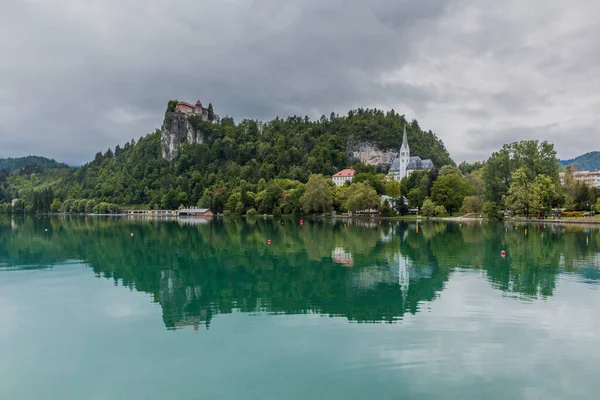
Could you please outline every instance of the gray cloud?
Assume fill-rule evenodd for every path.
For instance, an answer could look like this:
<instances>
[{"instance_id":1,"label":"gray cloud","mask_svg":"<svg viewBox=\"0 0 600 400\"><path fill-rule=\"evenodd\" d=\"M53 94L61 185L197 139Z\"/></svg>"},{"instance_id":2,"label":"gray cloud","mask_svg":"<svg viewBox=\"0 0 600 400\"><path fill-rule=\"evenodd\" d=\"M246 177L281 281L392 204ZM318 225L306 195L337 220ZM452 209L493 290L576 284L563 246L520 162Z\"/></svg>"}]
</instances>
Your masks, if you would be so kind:
<instances>
[{"instance_id":1,"label":"gray cloud","mask_svg":"<svg viewBox=\"0 0 600 400\"><path fill-rule=\"evenodd\" d=\"M204 2L181 0L175 5L137 0L75 2L68 0L19 0L3 6L0 23L0 157L40 154L77 164L91 159L95 152L151 132L160 126L167 99L175 98L213 103L218 114L265 119L293 114L315 117L332 112L344 113L354 107L377 107L395 110L419 121L422 127L435 131L457 161L483 159L505 142L527 137L555 142L561 158L600 148L596 111L600 105L600 76L597 72L600 30L594 20L600 5L590 0L569 7L559 0L524 2L513 0L496 5L474 0L411 2L369 1L246 1Z\"/></svg>"}]
</instances>

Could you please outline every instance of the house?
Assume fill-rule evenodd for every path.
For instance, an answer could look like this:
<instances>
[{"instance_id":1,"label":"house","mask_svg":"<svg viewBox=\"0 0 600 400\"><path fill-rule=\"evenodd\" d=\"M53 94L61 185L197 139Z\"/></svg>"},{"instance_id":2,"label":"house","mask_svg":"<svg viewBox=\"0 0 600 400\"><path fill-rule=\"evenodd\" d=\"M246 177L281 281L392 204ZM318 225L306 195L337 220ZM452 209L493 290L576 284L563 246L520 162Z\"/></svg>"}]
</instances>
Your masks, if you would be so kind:
<instances>
[{"instance_id":1,"label":"house","mask_svg":"<svg viewBox=\"0 0 600 400\"><path fill-rule=\"evenodd\" d=\"M211 210L204 208L190 207L192 208L185 208L178 211L178 215L181 216L195 216L210 217L214 216Z\"/></svg>"},{"instance_id":2,"label":"house","mask_svg":"<svg viewBox=\"0 0 600 400\"><path fill-rule=\"evenodd\" d=\"M404 125L403 140L398 156L393 160L388 173L388 177L400 181L402 178L407 177L413 172L419 170L427 170L435 168L431 159L422 159L418 156L410 156L410 148L408 144L406 129L406 125Z\"/></svg>"},{"instance_id":3,"label":"house","mask_svg":"<svg viewBox=\"0 0 600 400\"><path fill-rule=\"evenodd\" d=\"M573 171L573 179L577 181L581 181L589 185L587 186L600 188L600 170L594 171ZM561 184L564 185L565 172L560 172L560 178Z\"/></svg>"},{"instance_id":4,"label":"house","mask_svg":"<svg viewBox=\"0 0 600 400\"><path fill-rule=\"evenodd\" d=\"M355 174L355 170L353 169L344 169L334 175L333 175L332 179L335 185L338 186L343 186L346 182L350 181L351 182Z\"/></svg>"}]
</instances>

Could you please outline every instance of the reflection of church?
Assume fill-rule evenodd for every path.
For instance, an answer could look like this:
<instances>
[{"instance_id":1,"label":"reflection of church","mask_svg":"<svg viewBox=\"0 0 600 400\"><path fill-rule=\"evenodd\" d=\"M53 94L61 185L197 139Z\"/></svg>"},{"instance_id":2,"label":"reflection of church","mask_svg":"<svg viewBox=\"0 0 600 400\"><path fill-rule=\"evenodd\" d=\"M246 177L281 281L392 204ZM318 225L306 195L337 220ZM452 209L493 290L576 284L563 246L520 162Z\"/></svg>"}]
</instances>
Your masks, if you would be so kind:
<instances>
[{"instance_id":1,"label":"reflection of church","mask_svg":"<svg viewBox=\"0 0 600 400\"><path fill-rule=\"evenodd\" d=\"M404 125L403 140L398 156L393 160L388 173L388 177L400 181L402 178L407 177L413 172L419 170L428 170L434 168L432 160L428 159L422 159L418 156L410 156L410 149L407 138L406 125Z\"/></svg>"}]
</instances>

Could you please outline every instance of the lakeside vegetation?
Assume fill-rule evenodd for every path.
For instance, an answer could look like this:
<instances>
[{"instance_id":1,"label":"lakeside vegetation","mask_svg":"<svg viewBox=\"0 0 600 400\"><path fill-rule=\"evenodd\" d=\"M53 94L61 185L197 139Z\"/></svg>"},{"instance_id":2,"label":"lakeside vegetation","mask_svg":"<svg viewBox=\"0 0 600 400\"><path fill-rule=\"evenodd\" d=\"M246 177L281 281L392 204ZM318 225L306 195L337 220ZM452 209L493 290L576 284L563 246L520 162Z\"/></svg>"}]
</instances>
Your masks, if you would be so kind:
<instances>
[{"instance_id":1,"label":"lakeside vegetation","mask_svg":"<svg viewBox=\"0 0 600 400\"><path fill-rule=\"evenodd\" d=\"M553 215L552 209L587 212L600 211L600 191L573 179L573 166L566 168L563 186L560 182L559 162L553 145L547 142L525 141L505 145L484 162L454 164L443 143L433 132L423 130L415 119L407 125L411 153L434 160L435 169L415 172L398 182L386 179L387 168L365 165L350 157L349 150L361 143L373 143L383 150L399 149L404 116L391 111L386 113L379 110L359 109L342 116L332 114L314 121L296 116L267 122L248 120L235 123L233 118L216 116L213 122L204 122L190 116L192 126L202 132L203 144L181 144L177 157L171 162L162 159L160 130L97 155L92 161L77 169L53 161L40 164L33 158L16 170L0 170L0 213L45 213L49 212L112 213L124 208L175 209L186 206L209 208L214 212L234 215L273 214L302 214L375 210L382 216L406 215L410 209L419 209L422 215L439 217L461 214L483 214L492 219L502 219L505 209L526 217ZM337 188L329 177L336 172L350 166L357 172L351 183ZM382 195L389 196L390 200L380 201ZM11 206L12 199L19 199Z\"/></svg>"}]
</instances>

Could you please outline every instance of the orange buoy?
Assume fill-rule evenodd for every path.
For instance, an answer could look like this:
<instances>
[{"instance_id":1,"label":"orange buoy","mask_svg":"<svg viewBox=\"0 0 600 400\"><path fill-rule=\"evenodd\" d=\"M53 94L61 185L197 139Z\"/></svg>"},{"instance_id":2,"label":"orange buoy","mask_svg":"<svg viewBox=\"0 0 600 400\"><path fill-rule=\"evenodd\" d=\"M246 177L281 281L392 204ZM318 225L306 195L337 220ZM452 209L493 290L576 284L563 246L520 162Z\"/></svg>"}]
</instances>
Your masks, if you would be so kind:
<instances>
[{"instance_id":1,"label":"orange buoy","mask_svg":"<svg viewBox=\"0 0 600 400\"><path fill-rule=\"evenodd\" d=\"M503 249L501 252L501 256L504 257L506 256L506 253Z\"/></svg>"}]
</instances>

